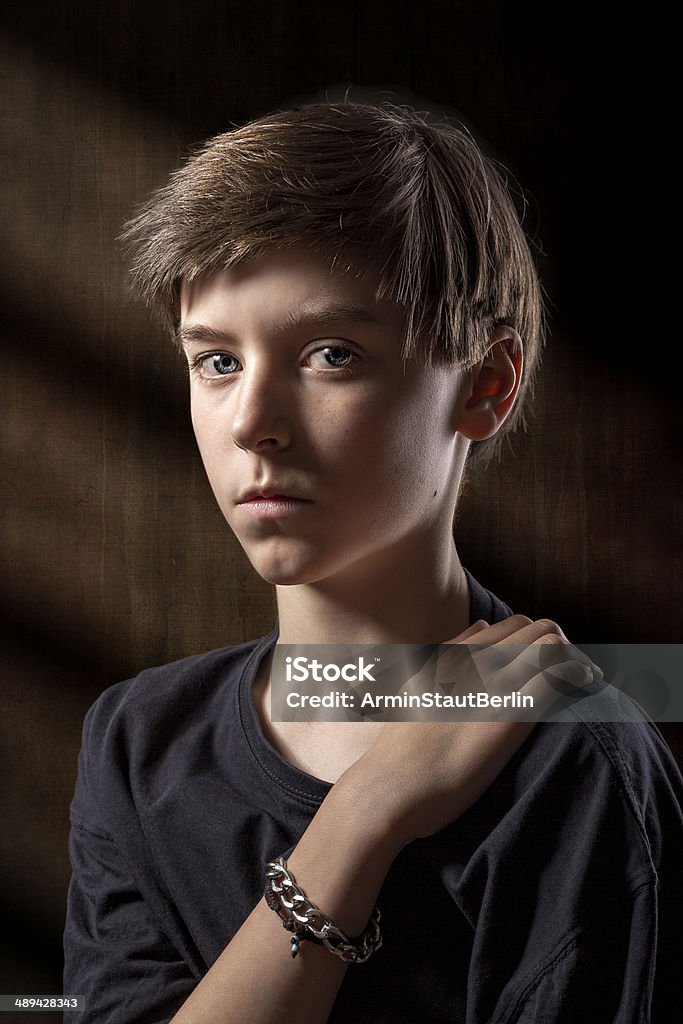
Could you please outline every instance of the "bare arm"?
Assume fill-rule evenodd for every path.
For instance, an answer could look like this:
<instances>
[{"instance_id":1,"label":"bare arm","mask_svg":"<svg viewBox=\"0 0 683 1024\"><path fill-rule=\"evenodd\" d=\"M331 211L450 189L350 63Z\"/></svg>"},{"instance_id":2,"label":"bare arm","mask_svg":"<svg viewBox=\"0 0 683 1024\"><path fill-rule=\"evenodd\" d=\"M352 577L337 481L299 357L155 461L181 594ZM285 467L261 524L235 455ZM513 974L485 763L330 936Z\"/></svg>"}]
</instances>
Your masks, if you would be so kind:
<instances>
[{"instance_id":1,"label":"bare arm","mask_svg":"<svg viewBox=\"0 0 683 1024\"><path fill-rule=\"evenodd\" d=\"M289 937L279 918L261 899L241 928L174 1018L172 1024L241 1024L248 1019L255 1024L325 1024L348 965L323 947L305 941L297 958L291 959ZM365 928L387 872L400 848L381 826L375 808L363 805L363 791L352 784L336 784L327 796L286 864L309 898L351 937L361 934Z\"/></svg>"},{"instance_id":2,"label":"bare arm","mask_svg":"<svg viewBox=\"0 0 683 1024\"><path fill-rule=\"evenodd\" d=\"M451 723L386 723L372 747L343 774L328 794L288 861L289 869L310 900L350 936L360 935L366 926L387 873L401 849L416 838L432 834L460 816L485 791L532 730L534 722L493 722ZM244 1024L325 1024L348 967L340 958L314 943L303 942L299 957L291 959L289 937L278 917L262 899L174 1018L172 1024ZM477 632L476 644L566 642L556 624L515 616L491 627L480 621L455 639L462 643ZM530 680L536 670L529 668Z\"/></svg>"}]
</instances>

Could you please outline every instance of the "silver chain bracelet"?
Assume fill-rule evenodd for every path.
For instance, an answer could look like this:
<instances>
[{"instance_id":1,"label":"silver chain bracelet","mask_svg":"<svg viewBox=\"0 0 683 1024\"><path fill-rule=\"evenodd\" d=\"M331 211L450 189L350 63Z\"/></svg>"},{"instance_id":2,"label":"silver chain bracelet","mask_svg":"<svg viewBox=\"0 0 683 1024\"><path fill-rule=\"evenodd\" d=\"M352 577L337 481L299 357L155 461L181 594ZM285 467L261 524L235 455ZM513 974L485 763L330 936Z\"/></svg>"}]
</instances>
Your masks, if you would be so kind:
<instances>
[{"instance_id":1,"label":"silver chain bracelet","mask_svg":"<svg viewBox=\"0 0 683 1024\"><path fill-rule=\"evenodd\" d=\"M382 944L381 934L379 929L380 911L375 907L363 935L355 939L351 939L308 899L289 871L283 856L267 864L266 876L267 880L264 895L267 905L279 915L285 928L293 933L291 940L291 954L293 958L298 954L301 941L305 939L322 945L345 962L358 964L366 961Z\"/></svg>"}]
</instances>

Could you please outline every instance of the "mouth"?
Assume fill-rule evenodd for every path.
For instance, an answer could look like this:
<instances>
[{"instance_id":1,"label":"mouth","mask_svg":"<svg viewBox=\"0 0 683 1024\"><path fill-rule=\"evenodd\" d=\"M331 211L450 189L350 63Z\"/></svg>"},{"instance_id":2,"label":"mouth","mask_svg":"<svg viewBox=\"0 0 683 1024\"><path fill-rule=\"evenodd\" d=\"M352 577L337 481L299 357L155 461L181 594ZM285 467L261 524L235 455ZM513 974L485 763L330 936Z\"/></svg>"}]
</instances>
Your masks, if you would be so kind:
<instances>
[{"instance_id":1,"label":"mouth","mask_svg":"<svg viewBox=\"0 0 683 1024\"><path fill-rule=\"evenodd\" d=\"M258 488L251 488L243 493L237 500L236 504L243 504L255 501L309 501L309 500L285 487L281 487L275 485L271 486Z\"/></svg>"},{"instance_id":2,"label":"mouth","mask_svg":"<svg viewBox=\"0 0 683 1024\"><path fill-rule=\"evenodd\" d=\"M237 507L246 513L264 519L277 518L300 512L312 507L314 503L310 500L284 494L274 493L250 492L237 503Z\"/></svg>"}]
</instances>

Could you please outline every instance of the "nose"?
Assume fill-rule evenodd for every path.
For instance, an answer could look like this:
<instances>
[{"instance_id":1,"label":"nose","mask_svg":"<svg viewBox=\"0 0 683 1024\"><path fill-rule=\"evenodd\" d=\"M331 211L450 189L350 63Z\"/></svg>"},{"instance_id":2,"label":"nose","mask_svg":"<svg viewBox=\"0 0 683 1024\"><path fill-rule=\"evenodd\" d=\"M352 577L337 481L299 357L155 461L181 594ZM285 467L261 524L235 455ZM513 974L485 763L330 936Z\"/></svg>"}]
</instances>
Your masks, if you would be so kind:
<instances>
[{"instance_id":1,"label":"nose","mask_svg":"<svg viewBox=\"0 0 683 1024\"><path fill-rule=\"evenodd\" d=\"M269 361L256 361L241 371L233 389L234 406L232 412L231 435L238 448L255 452L270 451L288 447L292 440L291 422L294 400L286 381L284 371Z\"/></svg>"}]
</instances>

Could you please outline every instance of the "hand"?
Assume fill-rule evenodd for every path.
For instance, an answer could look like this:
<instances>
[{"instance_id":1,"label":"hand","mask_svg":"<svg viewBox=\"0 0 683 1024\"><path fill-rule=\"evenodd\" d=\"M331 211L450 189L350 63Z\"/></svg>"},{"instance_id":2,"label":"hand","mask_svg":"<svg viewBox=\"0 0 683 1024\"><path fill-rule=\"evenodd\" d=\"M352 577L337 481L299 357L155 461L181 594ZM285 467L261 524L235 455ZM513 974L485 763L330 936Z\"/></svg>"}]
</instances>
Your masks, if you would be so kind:
<instances>
[{"instance_id":1,"label":"hand","mask_svg":"<svg viewBox=\"0 0 683 1024\"><path fill-rule=\"evenodd\" d=\"M342 776L335 785L355 788L358 799L392 836L399 849L415 839L433 834L457 818L484 793L532 731L536 721L495 721L415 722L386 722L372 745ZM558 625L547 618L535 621L519 614L491 626L481 620L453 639L452 644L477 644L469 649L467 659L455 657L461 666L467 661L480 686L483 679L489 692L533 694L535 706L549 706L557 697L557 680L578 688L600 672L581 651L571 645Z\"/></svg>"}]
</instances>

